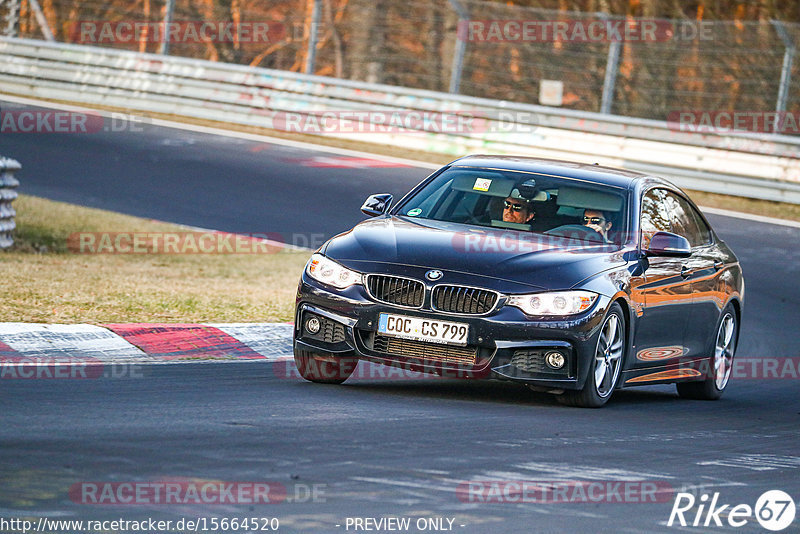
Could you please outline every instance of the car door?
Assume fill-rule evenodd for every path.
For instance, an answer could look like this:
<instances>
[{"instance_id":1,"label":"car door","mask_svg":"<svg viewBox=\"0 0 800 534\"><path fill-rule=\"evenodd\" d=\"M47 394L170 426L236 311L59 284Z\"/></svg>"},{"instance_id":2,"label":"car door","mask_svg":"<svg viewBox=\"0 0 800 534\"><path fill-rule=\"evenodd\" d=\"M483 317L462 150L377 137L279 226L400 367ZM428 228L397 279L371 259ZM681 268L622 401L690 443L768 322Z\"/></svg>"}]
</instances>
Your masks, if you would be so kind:
<instances>
[{"instance_id":1,"label":"car door","mask_svg":"<svg viewBox=\"0 0 800 534\"><path fill-rule=\"evenodd\" d=\"M634 332L635 367L654 367L663 365L685 354L685 336L692 307L692 283L687 273L690 258L650 257L645 260L646 264L636 291L643 308L638 312L637 327ZM675 212L679 207L673 194L666 189L654 188L644 192L641 203L640 226L642 250L648 246L650 237L657 231L675 232L682 229L676 224Z\"/></svg>"},{"instance_id":2,"label":"car door","mask_svg":"<svg viewBox=\"0 0 800 534\"><path fill-rule=\"evenodd\" d=\"M718 291L720 272L723 266L723 256L719 248L713 241L712 233L702 217L687 199L670 192L676 199L676 208L673 215L676 232L686 237L692 248L692 256L686 259L686 270L687 280L691 282L692 304L684 338L685 356L693 358L707 355L711 337L715 332L716 322L723 305L721 293Z\"/></svg>"}]
</instances>

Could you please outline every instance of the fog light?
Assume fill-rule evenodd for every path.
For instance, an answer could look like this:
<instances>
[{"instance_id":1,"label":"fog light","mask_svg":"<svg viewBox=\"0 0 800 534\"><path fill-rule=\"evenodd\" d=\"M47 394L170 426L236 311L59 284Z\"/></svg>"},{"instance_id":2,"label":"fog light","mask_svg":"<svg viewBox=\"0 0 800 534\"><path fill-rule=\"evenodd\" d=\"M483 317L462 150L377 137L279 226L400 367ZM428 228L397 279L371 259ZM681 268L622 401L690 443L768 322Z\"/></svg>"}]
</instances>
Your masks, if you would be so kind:
<instances>
[{"instance_id":1,"label":"fog light","mask_svg":"<svg viewBox=\"0 0 800 534\"><path fill-rule=\"evenodd\" d=\"M311 334L317 334L320 330L321 324L319 320L316 316L313 316L306 321L306 330Z\"/></svg>"},{"instance_id":2,"label":"fog light","mask_svg":"<svg viewBox=\"0 0 800 534\"><path fill-rule=\"evenodd\" d=\"M548 366L554 369L560 369L564 367L566 361L564 356L561 352L553 351L549 351L545 356L545 360Z\"/></svg>"}]
</instances>

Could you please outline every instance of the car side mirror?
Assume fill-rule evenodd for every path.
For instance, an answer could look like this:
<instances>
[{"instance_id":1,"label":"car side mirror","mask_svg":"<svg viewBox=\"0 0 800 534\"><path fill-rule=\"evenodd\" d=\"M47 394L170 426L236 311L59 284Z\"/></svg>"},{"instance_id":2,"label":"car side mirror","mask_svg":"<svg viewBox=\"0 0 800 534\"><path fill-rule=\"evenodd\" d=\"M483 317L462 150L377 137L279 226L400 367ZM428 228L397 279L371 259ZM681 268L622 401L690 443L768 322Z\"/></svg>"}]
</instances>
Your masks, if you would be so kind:
<instances>
[{"instance_id":1,"label":"car side mirror","mask_svg":"<svg viewBox=\"0 0 800 534\"><path fill-rule=\"evenodd\" d=\"M650 240L649 246L645 251L646 256L651 257L687 257L691 256L691 248L688 240L684 237L673 233L660 231L655 233Z\"/></svg>"},{"instance_id":2,"label":"car side mirror","mask_svg":"<svg viewBox=\"0 0 800 534\"><path fill-rule=\"evenodd\" d=\"M385 193L383 194L375 194L369 196L361 207L361 211L365 214L371 217L375 217L387 213L394 197L391 194Z\"/></svg>"}]
</instances>

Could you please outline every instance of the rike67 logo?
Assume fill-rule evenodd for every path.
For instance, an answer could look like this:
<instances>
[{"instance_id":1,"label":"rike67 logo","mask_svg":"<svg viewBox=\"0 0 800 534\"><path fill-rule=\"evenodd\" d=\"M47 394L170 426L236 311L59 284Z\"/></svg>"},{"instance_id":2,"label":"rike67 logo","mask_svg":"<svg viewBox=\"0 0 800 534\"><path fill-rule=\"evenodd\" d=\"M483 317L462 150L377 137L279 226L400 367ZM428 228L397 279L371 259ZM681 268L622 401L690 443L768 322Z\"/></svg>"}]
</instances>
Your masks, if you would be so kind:
<instances>
[{"instance_id":1,"label":"rike67 logo","mask_svg":"<svg viewBox=\"0 0 800 534\"><path fill-rule=\"evenodd\" d=\"M791 496L782 490L771 490L762 494L757 500L754 507L744 504L733 505L720 503L720 495L717 491L711 496L704 494L697 498L694 494L681 492L677 494L666 526L697 527L719 527L728 526L737 528L746 525L754 519L764 528L771 531L781 531L792 525L796 514L795 504Z\"/></svg>"}]
</instances>

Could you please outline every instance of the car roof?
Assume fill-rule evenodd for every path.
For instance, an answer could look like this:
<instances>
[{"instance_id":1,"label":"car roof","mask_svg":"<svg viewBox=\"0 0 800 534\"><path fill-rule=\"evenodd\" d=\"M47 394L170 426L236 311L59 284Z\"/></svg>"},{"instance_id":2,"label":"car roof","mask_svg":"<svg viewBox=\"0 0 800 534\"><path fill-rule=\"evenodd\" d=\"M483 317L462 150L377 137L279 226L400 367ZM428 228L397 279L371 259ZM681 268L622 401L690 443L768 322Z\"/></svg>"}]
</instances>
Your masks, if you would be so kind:
<instances>
[{"instance_id":1,"label":"car roof","mask_svg":"<svg viewBox=\"0 0 800 534\"><path fill-rule=\"evenodd\" d=\"M635 181L640 181L646 179L668 184L668 181L643 173L616 168L570 161L518 156L486 155L470 155L458 159L449 164L453 166L464 166L536 173L559 176L584 180L591 182L625 188L631 187Z\"/></svg>"}]
</instances>

